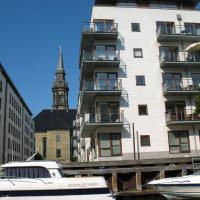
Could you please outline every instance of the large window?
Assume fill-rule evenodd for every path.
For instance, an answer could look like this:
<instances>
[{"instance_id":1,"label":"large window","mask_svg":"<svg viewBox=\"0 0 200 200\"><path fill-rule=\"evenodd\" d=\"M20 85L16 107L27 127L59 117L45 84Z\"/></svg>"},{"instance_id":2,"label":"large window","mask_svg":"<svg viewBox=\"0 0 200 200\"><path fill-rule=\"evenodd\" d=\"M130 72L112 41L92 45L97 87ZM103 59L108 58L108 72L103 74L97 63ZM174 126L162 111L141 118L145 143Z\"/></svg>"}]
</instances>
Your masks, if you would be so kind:
<instances>
[{"instance_id":1,"label":"large window","mask_svg":"<svg viewBox=\"0 0 200 200\"><path fill-rule=\"evenodd\" d=\"M121 147L121 134L119 133L103 133L99 134L99 156L102 157L119 156L121 156L122 152Z\"/></svg>"},{"instance_id":2,"label":"large window","mask_svg":"<svg viewBox=\"0 0 200 200\"><path fill-rule=\"evenodd\" d=\"M185 23L185 30L186 34L191 35L200 35L200 23Z\"/></svg>"},{"instance_id":3,"label":"large window","mask_svg":"<svg viewBox=\"0 0 200 200\"><path fill-rule=\"evenodd\" d=\"M175 131L173 132L169 132L168 137L169 135L169 152L173 154L180 153L186 153L190 152L189 137L188 131Z\"/></svg>"},{"instance_id":4,"label":"large window","mask_svg":"<svg viewBox=\"0 0 200 200\"><path fill-rule=\"evenodd\" d=\"M61 158L61 149L56 149L56 156L57 158Z\"/></svg>"},{"instance_id":5,"label":"large window","mask_svg":"<svg viewBox=\"0 0 200 200\"><path fill-rule=\"evenodd\" d=\"M42 141L43 155L44 158L46 158L47 146L47 139L48 138L44 137L43 136Z\"/></svg>"}]
</instances>

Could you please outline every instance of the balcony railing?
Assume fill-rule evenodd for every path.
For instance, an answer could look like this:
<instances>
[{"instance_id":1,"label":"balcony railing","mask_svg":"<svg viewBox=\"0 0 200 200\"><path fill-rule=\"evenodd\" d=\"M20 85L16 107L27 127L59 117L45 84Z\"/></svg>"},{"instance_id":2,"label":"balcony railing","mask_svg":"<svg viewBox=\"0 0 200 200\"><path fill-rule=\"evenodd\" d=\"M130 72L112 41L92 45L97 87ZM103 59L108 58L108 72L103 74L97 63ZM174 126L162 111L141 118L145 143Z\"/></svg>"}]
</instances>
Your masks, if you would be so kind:
<instances>
[{"instance_id":1,"label":"balcony railing","mask_svg":"<svg viewBox=\"0 0 200 200\"><path fill-rule=\"evenodd\" d=\"M83 115L83 119L81 123L81 127L80 132L81 137L89 137L93 134L95 133L96 128L101 127L117 127L121 128L124 124L126 120L125 120L123 111L118 111L120 112L100 113L86 113Z\"/></svg>"},{"instance_id":2,"label":"balcony railing","mask_svg":"<svg viewBox=\"0 0 200 200\"><path fill-rule=\"evenodd\" d=\"M120 123L124 122L124 113L125 112L121 111L117 113L89 113L84 114L84 117L82 123Z\"/></svg>"},{"instance_id":3,"label":"balcony railing","mask_svg":"<svg viewBox=\"0 0 200 200\"><path fill-rule=\"evenodd\" d=\"M168 112L166 114L166 122L177 121L200 121L200 115L195 113L195 109L193 108L186 109L186 108L181 111L179 111L173 112L174 111Z\"/></svg>"},{"instance_id":4,"label":"balcony railing","mask_svg":"<svg viewBox=\"0 0 200 200\"><path fill-rule=\"evenodd\" d=\"M166 53L164 52L160 53L160 61L161 63L166 62L189 62L187 63L196 62L200 62L200 54L198 53L187 52L183 51L176 52L170 51L172 52L168 52Z\"/></svg>"},{"instance_id":5,"label":"balcony railing","mask_svg":"<svg viewBox=\"0 0 200 200\"><path fill-rule=\"evenodd\" d=\"M83 54L83 61L119 61L120 59L120 51L101 51L98 50L94 51L84 51Z\"/></svg>"},{"instance_id":6,"label":"balcony railing","mask_svg":"<svg viewBox=\"0 0 200 200\"><path fill-rule=\"evenodd\" d=\"M109 22L93 22L95 23L85 22L87 23L83 23L82 28L82 32L101 33L117 33L118 31L118 25L117 23Z\"/></svg>"},{"instance_id":7,"label":"balcony railing","mask_svg":"<svg viewBox=\"0 0 200 200\"><path fill-rule=\"evenodd\" d=\"M165 80L163 84L163 91L164 93L172 91L181 91L179 92L188 91L199 91L200 83L200 81L194 81L191 79L184 79L180 80Z\"/></svg>"},{"instance_id":8,"label":"balcony railing","mask_svg":"<svg viewBox=\"0 0 200 200\"><path fill-rule=\"evenodd\" d=\"M122 90L122 80L120 79L97 79L93 80L84 80L83 83L83 91L87 90L90 91L118 91Z\"/></svg>"},{"instance_id":9,"label":"balcony railing","mask_svg":"<svg viewBox=\"0 0 200 200\"><path fill-rule=\"evenodd\" d=\"M167 26L167 25L165 26L159 26L157 29L157 33L158 37L160 35L181 35L196 36L200 36L200 29L198 28L190 28L186 26L182 25Z\"/></svg>"},{"instance_id":10,"label":"balcony railing","mask_svg":"<svg viewBox=\"0 0 200 200\"><path fill-rule=\"evenodd\" d=\"M188 25L166 25L168 24L164 25L164 24L157 27L157 38L159 42L166 42L164 41L173 42L179 41L188 42L198 42L200 38L200 28L194 24Z\"/></svg>"}]
</instances>

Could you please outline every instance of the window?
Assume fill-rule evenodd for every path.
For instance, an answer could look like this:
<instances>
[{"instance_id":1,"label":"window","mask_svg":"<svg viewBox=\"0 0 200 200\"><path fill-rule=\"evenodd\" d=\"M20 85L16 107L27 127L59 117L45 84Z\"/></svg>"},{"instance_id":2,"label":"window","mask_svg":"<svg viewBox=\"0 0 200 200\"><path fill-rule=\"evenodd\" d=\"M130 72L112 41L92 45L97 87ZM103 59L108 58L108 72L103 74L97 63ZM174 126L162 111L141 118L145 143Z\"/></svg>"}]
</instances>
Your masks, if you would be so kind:
<instances>
[{"instance_id":1,"label":"window","mask_svg":"<svg viewBox=\"0 0 200 200\"><path fill-rule=\"evenodd\" d=\"M200 23L186 23L184 24L185 26L185 30L186 34L191 35L200 35Z\"/></svg>"},{"instance_id":2,"label":"window","mask_svg":"<svg viewBox=\"0 0 200 200\"><path fill-rule=\"evenodd\" d=\"M56 156L57 158L61 158L61 149L56 149Z\"/></svg>"},{"instance_id":3,"label":"window","mask_svg":"<svg viewBox=\"0 0 200 200\"><path fill-rule=\"evenodd\" d=\"M44 158L46 158L47 146L47 139L48 138L44 137L43 136L42 141L43 155Z\"/></svg>"},{"instance_id":4,"label":"window","mask_svg":"<svg viewBox=\"0 0 200 200\"><path fill-rule=\"evenodd\" d=\"M169 140L169 151L171 154L180 153L186 153L190 152L189 137L188 131L175 131L173 132L169 132L168 136Z\"/></svg>"},{"instance_id":5,"label":"window","mask_svg":"<svg viewBox=\"0 0 200 200\"><path fill-rule=\"evenodd\" d=\"M0 92L2 92L2 81L0 79Z\"/></svg>"},{"instance_id":6,"label":"window","mask_svg":"<svg viewBox=\"0 0 200 200\"><path fill-rule=\"evenodd\" d=\"M141 146L150 146L150 135L141 135L140 138Z\"/></svg>"},{"instance_id":7,"label":"window","mask_svg":"<svg viewBox=\"0 0 200 200\"><path fill-rule=\"evenodd\" d=\"M148 115L148 112L147 105L138 105L138 111L139 115Z\"/></svg>"},{"instance_id":8,"label":"window","mask_svg":"<svg viewBox=\"0 0 200 200\"><path fill-rule=\"evenodd\" d=\"M140 32L141 31L140 28L140 24L138 23L131 23L132 32Z\"/></svg>"},{"instance_id":9,"label":"window","mask_svg":"<svg viewBox=\"0 0 200 200\"><path fill-rule=\"evenodd\" d=\"M133 49L134 53L134 58L143 58L143 53L141 48L135 48Z\"/></svg>"},{"instance_id":10,"label":"window","mask_svg":"<svg viewBox=\"0 0 200 200\"><path fill-rule=\"evenodd\" d=\"M61 137L62 136L58 135L56 137L56 142L60 142L61 141Z\"/></svg>"},{"instance_id":11,"label":"window","mask_svg":"<svg viewBox=\"0 0 200 200\"><path fill-rule=\"evenodd\" d=\"M145 76L136 76L136 85L139 86L144 86L145 84Z\"/></svg>"},{"instance_id":12,"label":"window","mask_svg":"<svg viewBox=\"0 0 200 200\"><path fill-rule=\"evenodd\" d=\"M11 178L49 178L51 177L49 172L46 168L40 167L10 167L12 168L7 168L3 169L2 174L3 172L3 176L7 177L7 176ZM8 154L10 161L12 156ZM13 160L17 160L17 156L16 158Z\"/></svg>"},{"instance_id":13,"label":"window","mask_svg":"<svg viewBox=\"0 0 200 200\"><path fill-rule=\"evenodd\" d=\"M102 157L119 156L121 156L122 152L121 147L121 134L119 133L110 133L112 134L106 133L102 133L100 134L99 135L99 156Z\"/></svg>"}]
</instances>

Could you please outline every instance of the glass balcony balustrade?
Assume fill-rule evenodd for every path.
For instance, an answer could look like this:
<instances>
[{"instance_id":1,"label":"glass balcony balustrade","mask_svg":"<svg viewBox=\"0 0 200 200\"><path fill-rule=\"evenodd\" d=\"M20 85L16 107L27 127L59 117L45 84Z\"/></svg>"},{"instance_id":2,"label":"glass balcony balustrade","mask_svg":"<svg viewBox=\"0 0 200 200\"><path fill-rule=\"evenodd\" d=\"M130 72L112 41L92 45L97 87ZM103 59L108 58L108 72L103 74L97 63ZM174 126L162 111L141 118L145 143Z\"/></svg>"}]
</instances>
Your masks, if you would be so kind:
<instances>
[{"instance_id":1,"label":"glass balcony balustrade","mask_svg":"<svg viewBox=\"0 0 200 200\"><path fill-rule=\"evenodd\" d=\"M118 91L122 90L122 80L120 79L97 79L93 80L84 80L83 83L83 91Z\"/></svg>"},{"instance_id":2,"label":"glass balcony balustrade","mask_svg":"<svg viewBox=\"0 0 200 200\"><path fill-rule=\"evenodd\" d=\"M200 81L195 80L194 82L192 79L181 79L179 80L164 80L163 87L163 93L166 94L172 92L177 92L178 95L180 91L181 92L183 93L186 92L186 93L189 92L195 92L195 90L198 94L200 87Z\"/></svg>"},{"instance_id":3,"label":"glass balcony balustrade","mask_svg":"<svg viewBox=\"0 0 200 200\"><path fill-rule=\"evenodd\" d=\"M119 61L120 59L120 51L110 51L104 50L106 51L102 51L96 50L98 51L84 51L83 54L83 61Z\"/></svg>"},{"instance_id":4,"label":"glass balcony balustrade","mask_svg":"<svg viewBox=\"0 0 200 200\"><path fill-rule=\"evenodd\" d=\"M176 111L168 111L166 114L166 121L168 125L175 124L180 124L178 123L184 124L184 122L188 123L188 122L192 123L196 122L200 123L200 115L196 113L196 109L192 107L190 108L182 108Z\"/></svg>"},{"instance_id":5,"label":"glass balcony balustrade","mask_svg":"<svg viewBox=\"0 0 200 200\"><path fill-rule=\"evenodd\" d=\"M183 25L174 25L170 23L164 23L157 25L157 31L156 29L157 35L158 42L159 41L182 41L195 42L199 41L200 35L200 25L198 24L193 24L191 23Z\"/></svg>"}]
</instances>

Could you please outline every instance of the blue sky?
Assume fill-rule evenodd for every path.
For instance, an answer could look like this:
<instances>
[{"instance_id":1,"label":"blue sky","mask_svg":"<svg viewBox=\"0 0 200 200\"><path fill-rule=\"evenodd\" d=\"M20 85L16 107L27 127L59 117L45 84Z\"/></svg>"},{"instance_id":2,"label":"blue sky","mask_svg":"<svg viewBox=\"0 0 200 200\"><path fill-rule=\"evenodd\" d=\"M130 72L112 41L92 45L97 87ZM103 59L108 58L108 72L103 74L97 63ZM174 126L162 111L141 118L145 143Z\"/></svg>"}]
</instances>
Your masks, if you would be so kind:
<instances>
[{"instance_id":1,"label":"blue sky","mask_svg":"<svg viewBox=\"0 0 200 200\"><path fill-rule=\"evenodd\" d=\"M33 113L35 115L45 108L51 108L52 104L52 95L51 88L54 80L56 67L58 59L58 51L59 45L62 45L66 77L68 81L70 90L69 93L69 104L70 108L76 108L77 106L79 75L79 51L81 27L81 23L85 21L89 21L93 4L93 0L8 0L0 0L0 61L10 76L27 104Z\"/></svg>"}]
</instances>

